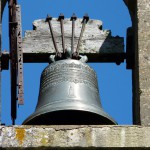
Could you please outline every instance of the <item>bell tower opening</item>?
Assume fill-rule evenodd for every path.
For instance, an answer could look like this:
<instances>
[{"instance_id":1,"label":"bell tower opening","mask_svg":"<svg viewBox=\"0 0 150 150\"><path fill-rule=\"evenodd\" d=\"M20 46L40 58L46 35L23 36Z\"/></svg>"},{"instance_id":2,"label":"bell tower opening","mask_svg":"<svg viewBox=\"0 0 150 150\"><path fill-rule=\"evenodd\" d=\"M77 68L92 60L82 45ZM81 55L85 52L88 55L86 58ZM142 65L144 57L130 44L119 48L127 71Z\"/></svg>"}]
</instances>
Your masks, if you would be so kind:
<instances>
[{"instance_id":1,"label":"bell tower opening","mask_svg":"<svg viewBox=\"0 0 150 150\"><path fill-rule=\"evenodd\" d=\"M114 1L101 0L103 1L99 2L98 0L90 1L83 0L84 8L81 4L81 2L73 1L65 1L53 0L49 2L42 3L42 8L41 5L41 0L33 0L30 4L25 1L17 1L22 7L22 21L23 31L28 30L33 30L31 25L33 21L39 18L45 18L47 13L51 13L51 15L56 16L61 12L65 13L66 18L70 18L71 15L74 11L78 17L82 17L84 13L88 12L90 18L104 21L103 22L103 30L107 29L111 29L111 35L114 36L124 37L126 40L126 31L127 27L131 26L131 22L128 11L122 0L114 5ZM131 71L126 69L126 63L123 63L118 66L114 63L113 64L99 63L91 63L90 66L96 71L98 78L98 82L100 90L101 103L106 111L120 124L132 124L132 90ZM25 94L25 105L19 107L17 116L16 124L21 124L29 115L29 114L33 113L37 102L39 86L40 82L40 75L43 69L47 64L28 64L24 63L24 72ZM3 71L2 76L2 122L6 123L6 125L11 125L10 110L10 94L6 94L7 92L10 93L8 85L10 76L8 71ZM8 20L6 20L7 16L7 5L3 15L3 34L2 39L3 43L2 45L2 49L9 49L8 47L9 43L7 41L8 33L5 31L8 30L7 24ZM35 1L38 7L34 7L33 8ZM126 41L124 43L126 46Z\"/></svg>"}]
</instances>

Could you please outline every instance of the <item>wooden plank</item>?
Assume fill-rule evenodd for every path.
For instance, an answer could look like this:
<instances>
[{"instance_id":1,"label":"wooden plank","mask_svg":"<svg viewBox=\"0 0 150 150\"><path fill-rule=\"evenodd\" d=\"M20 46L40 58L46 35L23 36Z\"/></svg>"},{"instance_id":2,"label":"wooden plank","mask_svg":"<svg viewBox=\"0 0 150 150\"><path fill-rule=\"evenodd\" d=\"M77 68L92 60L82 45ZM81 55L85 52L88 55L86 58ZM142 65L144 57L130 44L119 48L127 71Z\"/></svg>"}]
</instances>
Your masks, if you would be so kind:
<instances>
[{"instance_id":1,"label":"wooden plank","mask_svg":"<svg viewBox=\"0 0 150 150\"><path fill-rule=\"evenodd\" d=\"M110 30L102 30L102 22L99 20L90 20L87 25L84 34L83 39L81 43L80 52L81 55L87 55L88 57L88 62L110 62L110 63L114 62L118 64L122 63L126 59L126 55L124 51L124 39L121 37L115 37L111 36L111 34ZM49 62L49 56L55 54L55 52L48 26L44 19L42 20L37 20L33 22L33 26L34 30L30 31L26 31L25 36L23 39L23 58L24 63L42 63ZM64 21L65 35L66 47L69 48L71 47L71 35L72 33L71 22L69 19L65 19ZM56 17L52 22L59 50L63 51L62 50L62 43L61 38L60 23L57 21ZM81 29L81 23L82 19L78 19L76 22L75 37L75 46L77 46L77 44L79 37ZM3 52L2 55L2 69L8 69L9 57L10 54L7 52Z\"/></svg>"},{"instance_id":2,"label":"wooden plank","mask_svg":"<svg viewBox=\"0 0 150 150\"><path fill-rule=\"evenodd\" d=\"M90 20L87 24L83 37L80 48L79 50L80 54L85 54L93 57L92 59L91 57L88 59L94 62L101 62L101 59L98 58L103 54L107 55L108 54L110 59L110 54L116 55L123 54L124 52L124 39L121 37L115 37L111 36L111 32L108 30L102 30L102 22L99 20ZM44 19L42 20L37 20L33 22L33 26L34 30L32 31L27 31L25 32L25 36L23 40L23 52L25 56L29 54L31 57L32 53L34 57L38 56L39 58L47 54L47 55L54 54L55 50L53 44L51 35L49 29L48 25L45 21ZM65 19L64 22L65 41L65 45L67 49L71 48L71 40L72 28L70 19ZM52 21L52 25L54 30L55 38L56 36L56 41L58 45L58 49L62 52L62 45L61 36L60 23L55 17ZM78 19L76 22L75 31L75 48L76 48L79 37L81 31L82 23L81 25L82 19ZM105 62L110 62L109 58L108 61L106 58Z\"/></svg>"}]
</instances>

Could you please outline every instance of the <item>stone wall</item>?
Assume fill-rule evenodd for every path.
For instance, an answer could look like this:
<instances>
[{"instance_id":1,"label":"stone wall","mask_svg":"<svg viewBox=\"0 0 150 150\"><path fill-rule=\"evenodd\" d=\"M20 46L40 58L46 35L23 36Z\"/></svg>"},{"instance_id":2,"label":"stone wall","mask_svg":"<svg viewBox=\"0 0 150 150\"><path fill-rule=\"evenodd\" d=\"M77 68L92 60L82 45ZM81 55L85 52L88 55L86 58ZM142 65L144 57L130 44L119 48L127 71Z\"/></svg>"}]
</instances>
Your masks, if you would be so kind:
<instances>
[{"instance_id":1,"label":"stone wall","mask_svg":"<svg viewBox=\"0 0 150 150\"><path fill-rule=\"evenodd\" d=\"M134 51L134 58L133 79L133 114L134 124L149 125L150 125L150 93L149 95L150 87L150 75L149 77L150 70L149 72L150 64L150 59L149 55L150 51L150 18L149 20L150 14L150 1L148 0L132 0L134 1L129 0L125 0L126 3L128 7L132 18L134 35L133 34L134 40L133 39Z\"/></svg>"},{"instance_id":2,"label":"stone wall","mask_svg":"<svg viewBox=\"0 0 150 150\"><path fill-rule=\"evenodd\" d=\"M133 32L134 33L133 37L134 53L134 58L133 56L134 62L134 66L132 76L133 74L132 80L133 78L133 118L134 124L149 125L150 125L150 93L149 95L150 87L150 79L149 74L150 60L149 56L150 50L150 18L149 20L150 14L150 1L148 0L132 0L134 1L128 0L124 0L128 7L132 18Z\"/></svg>"},{"instance_id":3,"label":"stone wall","mask_svg":"<svg viewBox=\"0 0 150 150\"><path fill-rule=\"evenodd\" d=\"M136 148L136 150L150 147L150 141L148 137L149 137L150 131L150 127L132 126L92 126L88 125L90 126L24 126L4 127L0 127L0 145L4 148L10 149L13 148L11 147L20 149L23 148L33 148L37 149L40 148L40 150L45 149L90 149L88 150L95 149L102 149L107 147L109 150L111 149L115 149L123 147L126 148L133 150L133 148Z\"/></svg>"},{"instance_id":4,"label":"stone wall","mask_svg":"<svg viewBox=\"0 0 150 150\"><path fill-rule=\"evenodd\" d=\"M148 0L139 0L138 3L138 9L137 13L138 21L138 44L139 62L139 79L140 97L140 108L141 124L144 125L150 125L150 1Z\"/></svg>"}]
</instances>

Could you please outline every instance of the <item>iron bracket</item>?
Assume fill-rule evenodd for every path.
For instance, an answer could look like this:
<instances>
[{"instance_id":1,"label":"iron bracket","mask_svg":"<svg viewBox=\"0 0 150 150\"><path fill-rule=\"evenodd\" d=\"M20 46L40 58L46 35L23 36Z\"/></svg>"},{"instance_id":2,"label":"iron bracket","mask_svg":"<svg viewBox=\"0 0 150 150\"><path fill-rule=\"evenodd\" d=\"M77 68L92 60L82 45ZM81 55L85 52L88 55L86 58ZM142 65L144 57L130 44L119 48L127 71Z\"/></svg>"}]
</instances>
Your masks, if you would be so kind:
<instances>
[{"instance_id":1,"label":"iron bracket","mask_svg":"<svg viewBox=\"0 0 150 150\"><path fill-rule=\"evenodd\" d=\"M63 54L62 54L64 58L65 56L66 50L65 45L65 41L64 28L64 18L65 18L63 14L61 13L59 17L58 16L58 21L60 21L61 31L62 42Z\"/></svg>"},{"instance_id":2,"label":"iron bracket","mask_svg":"<svg viewBox=\"0 0 150 150\"><path fill-rule=\"evenodd\" d=\"M56 56L57 60L59 60L63 57L62 56L61 52L59 52L58 47L57 45L55 36L51 22L52 18L50 15L47 15L47 17L45 21L46 22L48 22L49 27L52 38L53 44L56 52Z\"/></svg>"},{"instance_id":3,"label":"iron bracket","mask_svg":"<svg viewBox=\"0 0 150 150\"><path fill-rule=\"evenodd\" d=\"M72 21L72 33L71 44L72 58L76 58L75 59L77 58L73 56L76 56L76 51L74 49L74 45L75 31L75 22L77 19L77 17L74 12L73 15L71 17L70 21Z\"/></svg>"},{"instance_id":4,"label":"iron bracket","mask_svg":"<svg viewBox=\"0 0 150 150\"><path fill-rule=\"evenodd\" d=\"M17 88L16 90L17 82L16 63L17 63L16 60L16 51L17 47L16 38L16 29L17 25L16 18L16 0L9 0L9 32L10 48L10 67L11 83L11 113L12 123L14 126L16 118L17 104Z\"/></svg>"},{"instance_id":5,"label":"iron bracket","mask_svg":"<svg viewBox=\"0 0 150 150\"><path fill-rule=\"evenodd\" d=\"M9 0L9 28L10 46L10 63L11 81L11 110L12 124L15 124L15 120L17 116L17 101L18 99L18 104L21 105L24 103L23 96L23 60L22 43L22 39L21 20L21 9L19 5L17 5L17 1L15 0ZM5 62L4 62L4 63L8 64ZM7 56L6 54L5 56Z\"/></svg>"},{"instance_id":6,"label":"iron bracket","mask_svg":"<svg viewBox=\"0 0 150 150\"><path fill-rule=\"evenodd\" d=\"M16 12L17 28L17 64L18 82L17 80L18 84L17 83L18 87L18 103L19 105L23 105L24 104L24 100L23 95L24 95L23 80L23 59L22 44L22 33L21 18L21 7L18 5L16 5Z\"/></svg>"}]
</instances>

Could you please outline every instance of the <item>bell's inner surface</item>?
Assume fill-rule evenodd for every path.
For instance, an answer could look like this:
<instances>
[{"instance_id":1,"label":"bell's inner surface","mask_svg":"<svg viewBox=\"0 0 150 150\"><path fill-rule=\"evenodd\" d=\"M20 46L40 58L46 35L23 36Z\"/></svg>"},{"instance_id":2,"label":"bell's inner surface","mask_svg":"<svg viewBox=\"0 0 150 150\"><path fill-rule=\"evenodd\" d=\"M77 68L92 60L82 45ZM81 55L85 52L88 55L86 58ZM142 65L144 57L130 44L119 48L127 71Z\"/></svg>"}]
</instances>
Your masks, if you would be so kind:
<instances>
[{"instance_id":1,"label":"bell's inner surface","mask_svg":"<svg viewBox=\"0 0 150 150\"><path fill-rule=\"evenodd\" d=\"M83 63L77 60L67 59L65 60L61 60L53 63L46 67L42 73L41 78L40 89L38 101L35 112L24 121L23 124L28 125L83 125L94 124L98 125L103 124L107 125L116 124L116 123L102 108L99 96L98 86L96 74L94 70L85 63Z\"/></svg>"}]
</instances>

